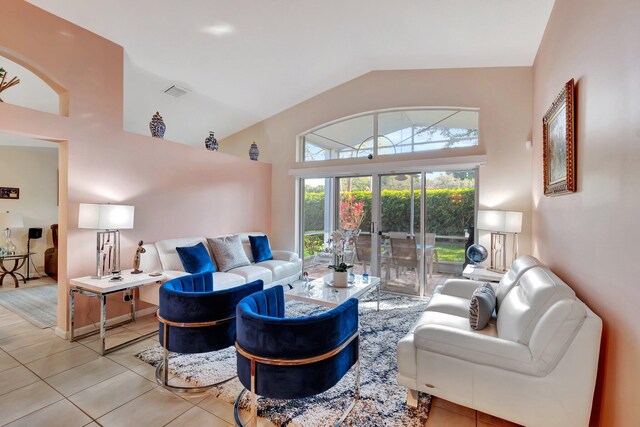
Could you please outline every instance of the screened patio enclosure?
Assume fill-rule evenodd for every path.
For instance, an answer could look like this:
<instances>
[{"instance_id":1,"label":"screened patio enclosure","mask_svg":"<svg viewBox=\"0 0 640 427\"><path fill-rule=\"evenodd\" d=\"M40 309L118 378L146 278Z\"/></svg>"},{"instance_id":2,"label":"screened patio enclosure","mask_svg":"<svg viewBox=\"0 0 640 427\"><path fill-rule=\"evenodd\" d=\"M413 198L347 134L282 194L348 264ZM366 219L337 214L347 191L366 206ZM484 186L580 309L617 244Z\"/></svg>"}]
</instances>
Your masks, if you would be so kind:
<instances>
[{"instance_id":1,"label":"screened patio enclosure","mask_svg":"<svg viewBox=\"0 0 640 427\"><path fill-rule=\"evenodd\" d=\"M304 162L389 155L473 146L478 144L478 111L470 109L420 109L408 110L404 109L371 113L348 118L311 130L300 137L301 149L301 156L299 160Z\"/></svg>"}]
</instances>

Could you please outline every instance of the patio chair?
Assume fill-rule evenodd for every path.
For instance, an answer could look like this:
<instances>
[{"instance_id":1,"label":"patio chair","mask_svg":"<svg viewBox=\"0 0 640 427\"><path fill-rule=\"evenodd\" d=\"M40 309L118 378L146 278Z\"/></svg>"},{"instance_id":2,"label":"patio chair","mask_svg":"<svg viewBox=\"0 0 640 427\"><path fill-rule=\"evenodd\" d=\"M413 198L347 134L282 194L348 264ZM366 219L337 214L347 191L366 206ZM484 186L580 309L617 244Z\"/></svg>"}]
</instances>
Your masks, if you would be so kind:
<instances>
[{"instance_id":1,"label":"patio chair","mask_svg":"<svg viewBox=\"0 0 640 427\"><path fill-rule=\"evenodd\" d=\"M367 270L367 265L371 265L371 244L372 242L371 235L366 235L360 234L357 238L355 245L357 260L357 262L362 264L363 268L363 274L366 274Z\"/></svg>"},{"instance_id":2,"label":"patio chair","mask_svg":"<svg viewBox=\"0 0 640 427\"><path fill-rule=\"evenodd\" d=\"M362 264L363 270L363 274L367 274L367 265L371 265L371 256L372 252L371 248L372 242L371 234L362 234L357 237L355 244L356 259L353 263L358 263ZM390 276L390 266L387 254L384 252L380 254L380 266L386 270L386 279L389 280Z\"/></svg>"},{"instance_id":3,"label":"patio chair","mask_svg":"<svg viewBox=\"0 0 640 427\"><path fill-rule=\"evenodd\" d=\"M417 247L415 239L397 238L391 238L391 253L393 265L396 267L396 274L399 275L402 268L413 269L417 272L418 270L418 260Z\"/></svg>"},{"instance_id":4,"label":"patio chair","mask_svg":"<svg viewBox=\"0 0 640 427\"><path fill-rule=\"evenodd\" d=\"M401 232L391 231L387 233L390 238L402 239L406 239L408 238L408 234L405 232Z\"/></svg>"},{"instance_id":5,"label":"patio chair","mask_svg":"<svg viewBox=\"0 0 640 427\"><path fill-rule=\"evenodd\" d=\"M433 277L433 271L434 259L437 264L438 262L438 254L436 248L436 233L425 233L425 261L427 264L429 277Z\"/></svg>"}]
</instances>

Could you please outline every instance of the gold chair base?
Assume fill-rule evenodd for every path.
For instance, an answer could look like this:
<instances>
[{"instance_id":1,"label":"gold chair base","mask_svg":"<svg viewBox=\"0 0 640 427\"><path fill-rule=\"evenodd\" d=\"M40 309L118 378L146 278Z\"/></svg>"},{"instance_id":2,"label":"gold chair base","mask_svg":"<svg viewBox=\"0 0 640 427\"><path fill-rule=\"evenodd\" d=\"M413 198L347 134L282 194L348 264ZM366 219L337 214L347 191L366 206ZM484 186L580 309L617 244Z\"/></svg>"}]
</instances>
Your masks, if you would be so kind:
<instances>
[{"instance_id":1,"label":"gold chair base","mask_svg":"<svg viewBox=\"0 0 640 427\"><path fill-rule=\"evenodd\" d=\"M250 391L245 388L244 387L238 396L234 405L234 415L235 421L237 426L242 427L248 427L253 425L257 425L257 413L254 418L253 415L250 419L251 424L244 424L240 418L239 409L240 402L245 394ZM359 399L357 391L355 397L353 400L333 426L337 427L341 425L354 408Z\"/></svg>"},{"instance_id":2,"label":"gold chair base","mask_svg":"<svg viewBox=\"0 0 640 427\"><path fill-rule=\"evenodd\" d=\"M203 393L214 387L225 383L237 377L237 374L229 378L212 384L201 386L181 386L171 385L167 380L166 384L164 380L165 377L163 368L164 368L165 363L163 359L157 367L155 375L157 384L158 384L169 390L178 394L187 394L191 395L196 394Z\"/></svg>"}]
</instances>

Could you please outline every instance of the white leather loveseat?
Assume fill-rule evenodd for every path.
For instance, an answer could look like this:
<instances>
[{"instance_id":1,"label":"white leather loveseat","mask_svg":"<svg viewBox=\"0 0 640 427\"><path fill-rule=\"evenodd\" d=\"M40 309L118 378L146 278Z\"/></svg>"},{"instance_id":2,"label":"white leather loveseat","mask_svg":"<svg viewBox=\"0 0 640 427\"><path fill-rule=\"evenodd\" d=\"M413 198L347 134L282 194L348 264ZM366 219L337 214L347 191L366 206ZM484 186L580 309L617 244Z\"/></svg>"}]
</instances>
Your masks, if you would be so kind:
<instances>
[{"instance_id":1,"label":"white leather loveseat","mask_svg":"<svg viewBox=\"0 0 640 427\"><path fill-rule=\"evenodd\" d=\"M252 265L235 268L226 272L217 271L213 273L214 279L214 290L226 289L254 281L259 279L263 280L266 288L280 284L287 285L298 279L302 272L302 261L296 253L282 250L272 250L273 259L255 264L248 236L265 235L260 232L235 233L240 236L246 254ZM217 268L216 262L206 237L191 237L165 240L143 245L146 252L141 254L141 269L146 272L161 272L169 279L181 276L187 275L175 247L187 247L203 243ZM139 293L139 299L158 306L159 292L159 285L151 285L140 288Z\"/></svg>"},{"instance_id":2,"label":"white leather loveseat","mask_svg":"<svg viewBox=\"0 0 640 427\"><path fill-rule=\"evenodd\" d=\"M602 325L601 319L576 297L572 289L535 258L521 256L495 288L498 301L497 314L486 328L478 331L471 329L469 323L469 303L472 293L482 282L467 280L451 280L446 282L431 299L426 310L404 338L398 344L397 351L399 374L397 383L408 388L408 403L413 406L420 391L527 426L588 426L596 378Z\"/></svg>"}]
</instances>

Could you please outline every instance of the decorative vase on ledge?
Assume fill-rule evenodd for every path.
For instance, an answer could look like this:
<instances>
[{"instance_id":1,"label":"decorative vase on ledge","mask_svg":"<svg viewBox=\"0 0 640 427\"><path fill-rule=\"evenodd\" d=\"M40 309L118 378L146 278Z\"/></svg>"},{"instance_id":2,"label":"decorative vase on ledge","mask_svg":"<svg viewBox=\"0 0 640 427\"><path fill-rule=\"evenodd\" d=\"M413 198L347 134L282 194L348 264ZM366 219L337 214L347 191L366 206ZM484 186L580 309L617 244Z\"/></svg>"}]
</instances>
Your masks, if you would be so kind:
<instances>
[{"instance_id":1,"label":"decorative vase on ledge","mask_svg":"<svg viewBox=\"0 0 640 427\"><path fill-rule=\"evenodd\" d=\"M217 151L219 147L218 141L217 140L214 135L214 131L210 131L208 136L205 140L205 146L208 150L213 151Z\"/></svg>"},{"instance_id":2,"label":"decorative vase on ledge","mask_svg":"<svg viewBox=\"0 0 640 427\"><path fill-rule=\"evenodd\" d=\"M336 287L346 288L348 285L348 272L335 272L334 270L333 275L333 285Z\"/></svg>"},{"instance_id":3,"label":"decorative vase on ledge","mask_svg":"<svg viewBox=\"0 0 640 427\"><path fill-rule=\"evenodd\" d=\"M259 150L257 145L254 140L254 142L251 145L249 150L249 154L250 160L257 161L259 156Z\"/></svg>"},{"instance_id":4,"label":"decorative vase on ledge","mask_svg":"<svg viewBox=\"0 0 640 427\"><path fill-rule=\"evenodd\" d=\"M163 139L165 133L166 127L161 115L157 111L153 116L151 121L149 125L152 138L153 137Z\"/></svg>"}]
</instances>

